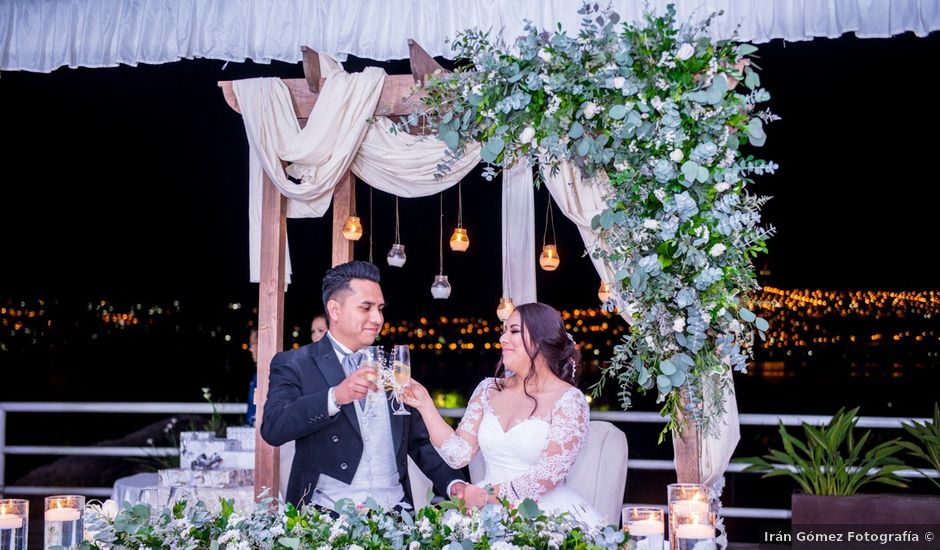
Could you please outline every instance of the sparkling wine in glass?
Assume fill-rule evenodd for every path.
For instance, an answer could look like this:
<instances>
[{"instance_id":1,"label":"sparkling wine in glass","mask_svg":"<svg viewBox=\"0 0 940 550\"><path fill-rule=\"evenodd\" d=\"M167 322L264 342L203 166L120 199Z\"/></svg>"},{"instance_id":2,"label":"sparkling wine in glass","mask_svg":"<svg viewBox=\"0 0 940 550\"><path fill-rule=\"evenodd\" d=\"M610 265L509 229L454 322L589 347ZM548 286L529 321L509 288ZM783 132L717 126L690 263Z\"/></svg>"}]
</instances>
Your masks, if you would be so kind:
<instances>
[{"instance_id":1,"label":"sparkling wine in glass","mask_svg":"<svg viewBox=\"0 0 940 550\"><path fill-rule=\"evenodd\" d=\"M381 374L386 361L386 355L383 349L378 346L369 346L362 349L362 357L358 368L365 368L367 367L375 369L376 375L371 375L367 378L380 387L380 392L370 392L363 401L362 408L364 413L367 417L371 417L374 410L375 401L378 399L384 399L384 394L381 390Z\"/></svg>"},{"instance_id":2,"label":"sparkling wine in glass","mask_svg":"<svg viewBox=\"0 0 940 550\"><path fill-rule=\"evenodd\" d=\"M411 383L411 372L410 349L408 345L395 345L392 349L392 368L396 384L401 387L401 392ZM410 415L411 413L407 411L400 395L396 395L396 399L399 403L399 407L394 409L393 414L398 415Z\"/></svg>"}]
</instances>

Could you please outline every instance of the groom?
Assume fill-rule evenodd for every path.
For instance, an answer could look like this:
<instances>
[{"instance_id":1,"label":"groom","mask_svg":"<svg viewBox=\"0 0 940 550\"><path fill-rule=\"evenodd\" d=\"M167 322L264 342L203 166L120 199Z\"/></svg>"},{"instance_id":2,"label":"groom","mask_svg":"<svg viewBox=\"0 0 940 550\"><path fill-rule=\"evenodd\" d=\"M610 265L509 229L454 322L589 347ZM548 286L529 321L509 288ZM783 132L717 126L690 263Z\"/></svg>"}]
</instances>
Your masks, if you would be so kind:
<instances>
[{"instance_id":1,"label":"groom","mask_svg":"<svg viewBox=\"0 0 940 550\"><path fill-rule=\"evenodd\" d=\"M438 492L456 498L463 498L464 476L446 465L430 443L427 430L420 415L392 415L384 395L372 402L367 419L362 412L368 393L379 390L374 383L375 368L358 368L362 349L374 343L383 324L384 301L378 268L370 262L354 261L329 269L322 281L322 297L329 320L329 332L317 342L276 354L271 363L268 395L264 408L260 433L266 442L275 447L296 439L296 447L285 499L295 504L310 503L333 509L337 500L348 497L358 504L371 497L388 511L403 501L413 505L407 467L408 455L430 479Z\"/></svg>"}]
</instances>

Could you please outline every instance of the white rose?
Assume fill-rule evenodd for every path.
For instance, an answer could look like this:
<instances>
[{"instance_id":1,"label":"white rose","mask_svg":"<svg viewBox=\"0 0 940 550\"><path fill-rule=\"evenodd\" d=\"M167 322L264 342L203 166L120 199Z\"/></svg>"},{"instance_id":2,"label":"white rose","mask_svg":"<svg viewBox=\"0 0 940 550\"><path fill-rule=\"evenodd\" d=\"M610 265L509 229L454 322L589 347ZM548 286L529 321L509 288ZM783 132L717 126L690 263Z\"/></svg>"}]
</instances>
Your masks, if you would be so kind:
<instances>
[{"instance_id":1,"label":"white rose","mask_svg":"<svg viewBox=\"0 0 940 550\"><path fill-rule=\"evenodd\" d=\"M347 550L365 550L363 547L356 544L352 544L347 547Z\"/></svg>"},{"instance_id":2,"label":"white rose","mask_svg":"<svg viewBox=\"0 0 940 550\"><path fill-rule=\"evenodd\" d=\"M588 102L584 108L584 114L585 118L590 119L594 117L597 112L597 105L592 102Z\"/></svg>"},{"instance_id":3,"label":"white rose","mask_svg":"<svg viewBox=\"0 0 940 550\"><path fill-rule=\"evenodd\" d=\"M618 76L613 79L613 82L614 88L618 89L622 89L625 84L625 78L621 76Z\"/></svg>"},{"instance_id":4,"label":"white rose","mask_svg":"<svg viewBox=\"0 0 940 550\"><path fill-rule=\"evenodd\" d=\"M416 541L412 541L409 546L409 550L420 550L421 546L419 542Z\"/></svg>"},{"instance_id":5,"label":"white rose","mask_svg":"<svg viewBox=\"0 0 940 550\"><path fill-rule=\"evenodd\" d=\"M657 96L654 96L650 101L651 106L656 110L660 110L663 104L662 100Z\"/></svg>"},{"instance_id":6,"label":"white rose","mask_svg":"<svg viewBox=\"0 0 940 550\"><path fill-rule=\"evenodd\" d=\"M723 254L726 250L726 246L721 243L717 243L710 249L709 254L714 257L717 257Z\"/></svg>"},{"instance_id":7,"label":"white rose","mask_svg":"<svg viewBox=\"0 0 940 550\"><path fill-rule=\"evenodd\" d=\"M120 509L116 501L111 499L107 499L101 506L101 512L103 516L110 520L114 520L118 514Z\"/></svg>"},{"instance_id":8,"label":"white rose","mask_svg":"<svg viewBox=\"0 0 940 550\"><path fill-rule=\"evenodd\" d=\"M686 322L685 318L681 317L676 317L673 322L673 330L676 332L683 332L685 328Z\"/></svg>"},{"instance_id":9,"label":"white rose","mask_svg":"<svg viewBox=\"0 0 940 550\"><path fill-rule=\"evenodd\" d=\"M694 47L688 43L683 43L680 47L676 55L676 58L683 61L689 59L694 53Z\"/></svg>"},{"instance_id":10,"label":"white rose","mask_svg":"<svg viewBox=\"0 0 940 550\"><path fill-rule=\"evenodd\" d=\"M644 228L654 230L659 228L659 223L657 220L653 219L648 219L643 222L643 226Z\"/></svg>"},{"instance_id":11,"label":"white rose","mask_svg":"<svg viewBox=\"0 0 940 550\"><path fill-rule=\"evenodd\" d=\"M535 135L535 130L531 126L527 126L520 134L518 139L522 144L526 144L532 141Z\"/></svg>"},{"instance_id":12,"label":"white rose","mask_svg":"<svg viewBox=\"0 0 940 550\"><path fill-rule=\"evenodd\" d=\"M674 149L670 154L670 159L675 162L680 162L684 157L684 155L681 149Z\"/></svg>"},{"instance_id":13,"label":"white rose","mask_svg":"<svg viewBox=\"0 0 940 550\"><path fill-rule=\"evenodd\" d=\"M537 55L540 58L545 62L547 63L551 61L552 55L552 54L545 49L543 48L544 49L540 49Z\"/></svg>"},{"instance_id":14,"label":"white rose","mask_svg":"<svg viewBox=\"0 0 940 550\"><path fill-rule=\"evenodd\" d=\"M722 192L726 191L730 188L730 184L726 182L719 182L719 183L715 185L715 190L718 192Z\"/></svg>"}]
</instances>

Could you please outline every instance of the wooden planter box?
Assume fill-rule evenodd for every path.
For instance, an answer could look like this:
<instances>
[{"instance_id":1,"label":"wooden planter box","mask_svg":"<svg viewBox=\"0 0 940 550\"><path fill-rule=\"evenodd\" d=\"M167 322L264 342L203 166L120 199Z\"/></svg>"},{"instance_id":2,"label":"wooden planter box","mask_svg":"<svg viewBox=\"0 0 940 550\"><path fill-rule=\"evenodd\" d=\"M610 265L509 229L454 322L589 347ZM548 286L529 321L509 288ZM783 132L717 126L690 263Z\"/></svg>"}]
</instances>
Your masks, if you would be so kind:
<instances>
[{"instance_id":1,"label":"wooden planter box","mask_svg":"<svg viewBox=\"0 0 940 550\"><path fill-rule=\"evenodd\" d=\"M881 494L861 494L853 496L819 496L793 493L791 503L793 525L857 525L861 524L880 525L905 524L940 524L940 496Z\"/></svg>"}]
</instances>

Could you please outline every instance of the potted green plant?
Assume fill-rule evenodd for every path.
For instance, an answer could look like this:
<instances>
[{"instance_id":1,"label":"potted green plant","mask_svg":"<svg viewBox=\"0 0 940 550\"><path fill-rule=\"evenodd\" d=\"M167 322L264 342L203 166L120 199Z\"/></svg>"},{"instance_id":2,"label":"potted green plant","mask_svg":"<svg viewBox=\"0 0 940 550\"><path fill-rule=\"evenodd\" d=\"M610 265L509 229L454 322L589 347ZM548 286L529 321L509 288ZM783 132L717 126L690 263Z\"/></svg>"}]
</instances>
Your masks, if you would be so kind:
<instances>
[{"instance_id":1,"label":"potted green plant","mask_svg":"<svg viewBox=\"0 0 940 550\"><path fill-rule=\"evenodd\" d=\"M788 432L782 422L779 427L783 450L772 449L765 457L742 458L735 462L750 464L744 471L765 472L764 478L786 476L796 481L801 490L793 494L791 501L793 525L828 524L887 524L940 522L940 503L936 497L889 494L857 494L860 489L868 485L879 484L905 489L907 485L897 472L909 467L897 456L905 450L915 451L899 439L894 439L872 446L868 445L871 432L867 431L858 439L855 435L858 407L847 412L841 408L827 425L818 427L803 423L805 440L801 440Z\"/></svg>"},{"instance_id":2,"label":"potted green plant","mask_svg":"<svg viewBox=\"0 0 940 550\"><path fill-rule=\"evenodd\" d=\"M918 443L907 441L899 442L908 451L908 455L918 458L928 463L934 471L940 471L940 405L935 403L932 421L923 423L916 421L910 424L904 423L904 428ZM926 478L940 490L940 480L925 475ZM923 474L922 470L915 468Z\"/></svg>"}]
</instances>

